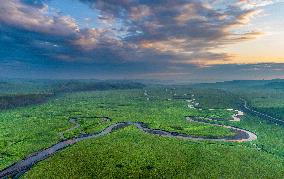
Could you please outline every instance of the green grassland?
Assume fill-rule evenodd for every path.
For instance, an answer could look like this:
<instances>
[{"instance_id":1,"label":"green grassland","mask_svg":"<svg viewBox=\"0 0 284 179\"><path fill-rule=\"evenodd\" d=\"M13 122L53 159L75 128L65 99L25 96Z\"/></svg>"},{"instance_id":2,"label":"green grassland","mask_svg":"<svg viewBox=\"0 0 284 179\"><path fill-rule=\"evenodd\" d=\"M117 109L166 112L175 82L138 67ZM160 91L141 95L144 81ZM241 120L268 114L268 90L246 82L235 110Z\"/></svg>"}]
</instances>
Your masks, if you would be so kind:
<instances>
[{"instance_id":1,"label":"green grassland","mask_svg":"<svg viewBox=\"0 0 284 179\"><path fill-rule=\"evenodd\" d=\"M160 178L281 178L284 174L282 160L266 153L242 146L233 146L216 144L200 143L161 137L157 137L152 135L143 133L132 127L129 127L122 130L96 140L85 141L77 145L71 147L50 158L34 167L24 178L50 178L50 176L61 176L65 178Z\"/></svg>"},{"instance_id":2,"label":"green grassland","mask_svg":"<svg viewBox=\"0 0 284 179\"><path fill-rule=\"evenodd\" d=\"M127 178L149 177L156 178L279 178L284 177L284 131L282 127L248 113L242 118L241 122L234 122L230 121L233 112L225 109L230 108L237 109L241 104L239 97L240 93L236 94L215 89L199 89L186 86L153 86L142 89L91 91L59 94L55 96L45 103L1 111L0 116L0 170L34 152L52 145L63 139L58 135L73 126L68 120L75 117L82 126L63 134L66 139L83 134L97 132L114 123L123 121L144 122L151 128L160 129L198 136L205 136L220 137L234 135L230 130L222 127L190 122L185 120L185 116L194 116L206 118L224 118L217 123L244 128L258 135L257 141L242 143L208 142L201 142L161 137L144 133L131 126L97 139L89 139L61 151L50 158L39 163L24 175L25 178ZM194 109L189 109L187 99L194 99L200 104ZM101 117L109 117L111 121L106 121ZM216 110L208 110L212 108Z\"/></svg>"},{"instance_id":3,"label":"green grassland","mask_svg":"<svg viewBox=\"0 0 284 179\"><path fill-rule=\"evenodd\" d=\"M284 90L274 89L260 89L258 90L250 90L245 92L243 91L238 92L246 97L246 99L250 101L250 104L253 108L270 115L279 119L283 119L284 121Z\"/></svg>"},{"instance_id":4,"label":"green grassland","mask_svg":"<svg viewBox=\"0 0 284 179\"><path fill-rule=\"evenodd\" d=\"M236 98L241 97L247 100L250 106L255 109L259 111L280 119L284 119L284 80L278 79L273 80L259 80L235 81L222 82L210 84L202 84L194 85L198 91L208 90L206 89L210 88L215 91L223 91L223 93L233 94ZM221 96L220 92L219 95L214 96ZM210 99L209 97L204 99Z\"/></svg>"},{"instance_id":5,"label":"green grassland","mask_svg":"<svg viewBox=\"0 0 284 179\"><path fill-rule=\"evenodd\" d=\"M187 122L184 116L198 114L195 110L188 110L185 100L175 100L169 101L165 99L160 99L152 93L153 97L148 101L145 97L142 90L111 90L109 91L83 92L66 94L51 100L45 104L26 107L3 111L0 114L0 123L1 128L0 133L1 139L0 143L1 161L0 166L3 168L8 165L39 149L47 147L61 140L59 134L72 126L68 121L71 118L78 118L82 126L78 129L65 133L64 136L68 138L80 135L80 131L84 133L91 133L100 131L112 123L124 121L144 122L152 128L162 129L199 136L222 136L233 135L228 129L220 127ZM106 116L112 119L112 121L105 121L94 117Z\"/></svg>"}]
</instances>

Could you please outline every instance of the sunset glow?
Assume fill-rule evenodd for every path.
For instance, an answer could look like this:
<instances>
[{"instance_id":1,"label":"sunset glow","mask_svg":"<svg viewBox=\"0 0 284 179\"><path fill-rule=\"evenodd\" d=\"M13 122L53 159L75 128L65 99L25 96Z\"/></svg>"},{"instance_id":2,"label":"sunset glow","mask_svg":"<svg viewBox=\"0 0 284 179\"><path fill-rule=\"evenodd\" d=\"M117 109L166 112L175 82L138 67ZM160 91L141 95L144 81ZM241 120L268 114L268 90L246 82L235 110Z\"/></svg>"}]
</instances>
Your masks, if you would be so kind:
<instances>
[{"instance_id":1,"label":"sunset glow","mask_svg":"<svg viewBox=\"0 0 284 179\"><path fill-rule=\"evenodd\" d=\"M280 0L240 0L218 1L211 0L201 1L141 1L123 0L119 1L83 0L64 0L60 1L50 0L1 0L0 25L1 34L0 41L0 70L6 73L0 75L4 77L10 74L15 77L21 76L34 77L34 73L40 78L51 77L68 77L70 73L83 78L127 78L143 78L143 73L146 78L155 78L161 74L171 74L196 73L203 79L212 77L207 73L201 73L203 67L212 68L217 65L222 67L224 73L230 75L229 70L233 64L240 65L256 65L277 63L281 70L284 65L284 2ZM272 70L267 75L273 77L280 75ZM191 76L179 78L191 79Z\"/></svg>"}]
</instances>

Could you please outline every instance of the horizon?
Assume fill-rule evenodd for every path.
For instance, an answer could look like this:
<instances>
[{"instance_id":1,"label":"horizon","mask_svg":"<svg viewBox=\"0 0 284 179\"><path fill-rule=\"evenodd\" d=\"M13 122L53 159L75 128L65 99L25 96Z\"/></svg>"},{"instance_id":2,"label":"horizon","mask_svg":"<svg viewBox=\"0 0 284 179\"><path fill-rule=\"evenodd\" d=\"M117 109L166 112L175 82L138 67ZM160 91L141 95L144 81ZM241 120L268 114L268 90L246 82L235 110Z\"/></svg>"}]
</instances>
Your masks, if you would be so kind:
<instances>
[{"instance_id":1,"label":"horizon","mask_svg":"<svg viewBox=\"0 0 284 179\"><path fill-rule=\"evenodd\" d=\"M119 0L115 1L87 0L9 0L0 0L1 5L0 20L0 79L9 78L54 79L71 79L136 80L165 80L181 82L209 82L241 80L284 79L284 24L283 20L284 12L284 0L237 0L221 1L209 0L201 1L193 0L177 1Z\"/></svg>"},{"instance_id":2,"label":"horizon","mask_svg":"<svg viewBox=\"0 0 284 179\"><path fill-rule=\"evenodd\" d=\"M107 79L89 78L28 78L22 77L24 78L0 78L0 82L15 82L20 81L24 82L29 81L46 81L44 80L51 81L89 81L106 82L110 81L117 82L127 82L127 81L131 82L135 82L147 84L152 84L171 85L176 85L205 84L215 84L220 83L235 82L242 81L240 82L249 81L284 81L284 78L280 78L262 79L237 79L213 81L207 80L209 81L199 81L198 79L188 80L183 80L177 81L177 80L157 79L114 79L116 78L111 79Z\"/></svg>"}]
</instances>

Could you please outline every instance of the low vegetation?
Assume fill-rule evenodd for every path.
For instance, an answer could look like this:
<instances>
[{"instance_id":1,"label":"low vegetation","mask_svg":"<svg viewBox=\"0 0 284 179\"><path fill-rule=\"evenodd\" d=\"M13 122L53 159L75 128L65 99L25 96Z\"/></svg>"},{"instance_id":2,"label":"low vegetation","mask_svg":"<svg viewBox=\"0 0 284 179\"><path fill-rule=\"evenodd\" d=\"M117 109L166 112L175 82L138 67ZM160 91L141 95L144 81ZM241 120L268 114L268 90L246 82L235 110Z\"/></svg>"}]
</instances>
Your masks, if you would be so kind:
<instances>
[{"instance_id":1,"label":"low vegetation","mask_svg":"<svg viewBox=\"0 0 284 179\"><path fill-rule=\"evenodd\" d=\"M243 103L238 97L246 98L251 105L257 109L264 103L257 93L250 95L250 90L246 91L212 87L208 88L197 86L152 86L146 87L140 84L123 87L104 85L100 89L84 88L72 82L58 89L60 95L46 96L49 100L44 103L14 109L2 110L0 114L0 170L32 153L52 145L63 139L61 135L67 139L76 136L98 132L115 123L125 121L142 122L154 129L159 129L196 136L221 137L235 135L228 129L223 127L186 121L187 116L203 119L215 119L207 122L233 126L245 129L255 133L259 138L255 141L243 143L219 142L200 142L156 136L144 133L131 126L120 130L100 138L85 140L69 148L64 149L50 158L39 163L24 175L24 178L59 178L63 176L67 178L142 178L146 177L161 178L199 178L203 177L210 178L282 178L284 174L284 142L283 137L284 133L283 126L275 124L248 112L243 116L239 122L231 121L234 111L226 109L240 109ZM276 96L272 95L266 101L271 101L267 108L278 106L282 107ZM70 130L75 124L68 122L72 118L76 118L81 126Z\"/></svg>"},{"instance_id":2,"label":"low vegetation","mask_svg":"<svg viewBox=\"0 0 284 179\"><path fill-rule=\"evenodd\" d=\"M25 106L34 104L38 104L46 102L48 99L49 98L53 96L53 94L18 94L16 95L8 95L0 96L0 110L7 109L9 109L17 107Z\"/></svg>"}]
</instances>

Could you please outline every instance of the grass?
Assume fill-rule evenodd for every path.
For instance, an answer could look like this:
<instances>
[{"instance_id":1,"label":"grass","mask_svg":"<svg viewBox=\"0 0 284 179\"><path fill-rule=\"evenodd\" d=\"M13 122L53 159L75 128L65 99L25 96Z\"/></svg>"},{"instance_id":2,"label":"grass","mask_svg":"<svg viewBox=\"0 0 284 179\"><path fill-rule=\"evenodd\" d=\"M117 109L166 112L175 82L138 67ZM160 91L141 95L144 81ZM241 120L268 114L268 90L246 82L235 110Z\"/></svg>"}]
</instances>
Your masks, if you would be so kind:
<instances>
[{"instance_id":1,"label":"grass","mask_svg":"<svg viewBox=\"0 0 284 179\"><path fill-rule=\"evenodd\" d=\"M249 101L251 106L257 110L268 114L279 119L283 119L284 121L284 94L283 90L271 90L273 89L267 90L254 90L254 94L250 91L249 95L246 95L246 96Z\"/></svg>"},{"instance_id":2,"label":"grass","mask_svg":"<svg viewBox=\"0 0 284 179\"><path fill-rule=\"evenodd\" d=\"M98 139L84 141L63 151L56 155L40 163L27 173L24 178L50 178L51 175L57 178L63 177L66 178L281 178L284 174L283 160L270 154L267 154L257 150L241 146L232 146L215 143L198 143L190 141L153 136L142 132L133 127L129 127L112 134Z\"/></svg>"},{"instance_id":3,"label":"grass","mask_svg":"<svg viewBox=\"0 0 284 179\"><path fill-rule=\"evenodd\" d=\"M188 109L185 100L175 100L169 101L164 98L161 90L153 89L153 93L149 92L152 96L149 102L144 95L143 90L116 90L89 92L69 93L53 99L44 104L4 111L0 112L0 158L0 168L3 168L19 160L32 153L49 146L61 140L59 133L64 131L73 126L67 121L71 118L76 117L81 124L80 128L64 133L65 138L69 138L80 135L80 133L91 133L100 131L113 123L124 121L132 121L143 122L149 125L149 127L179 132L196 136L215 136L220 137L234 135L230 130L220 127L194 123L190 123L185 120L185 116L196 113L196 109ZM91 118L98 116L106 116L111 118L112 122L106 122L96 118Z\"/></svg>"},{"instance_id":4,"label":"grass","mask_svg":"<svg viewBox=\"0 0 284 179\"><path fill-rule=\"evenodd\" d=\"M64 134L67 139L85 133L91 133L100 131L113 123L124 121L145 122L149 127L198 136L206 136L219 137L232 135L231 131L226 128L195 123L191 123L185 120L185 116L193 116L207 118L224 118L219 123L238 127L249 130L257 134L257 141L242 143L204 142L197 142L156 136L144 133L132 126L125 128L103 137L84 141L63 150L50 158L39 163L26 173L25 178L142 178L284 178L284 142L283 138L284 132L283 127L268 122L249 113L244 116L240 122L230 122L233 112L225 109L239 106L238 98L231 93L224 93L218 90L204 89L197 94L198 90L183 86L175 87L171 86L155 87L156 86L143 89L131 90L117 90L68 93L53 99L44 104L3 111L0 114L0 169L5 167L33 152L52 145L60 140L59 133L73 126L68 120L76 116L81 127ZM202 109L188 109L186 99L196 99ZM97 116L104 116L111 117L111 121L103 120ZM214 105L211 99L218 99ZM173 96L180 97L173 100ZM216 109L211 112L210 108Z\"/></svg>"}]
</instances>

